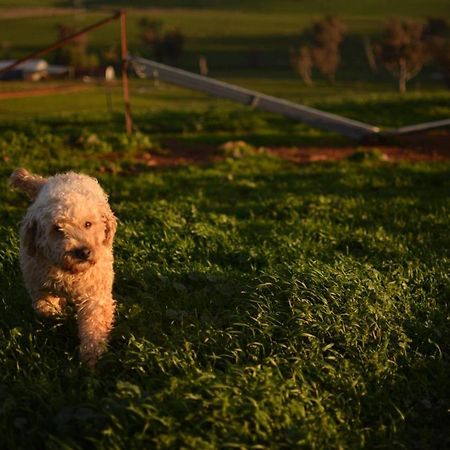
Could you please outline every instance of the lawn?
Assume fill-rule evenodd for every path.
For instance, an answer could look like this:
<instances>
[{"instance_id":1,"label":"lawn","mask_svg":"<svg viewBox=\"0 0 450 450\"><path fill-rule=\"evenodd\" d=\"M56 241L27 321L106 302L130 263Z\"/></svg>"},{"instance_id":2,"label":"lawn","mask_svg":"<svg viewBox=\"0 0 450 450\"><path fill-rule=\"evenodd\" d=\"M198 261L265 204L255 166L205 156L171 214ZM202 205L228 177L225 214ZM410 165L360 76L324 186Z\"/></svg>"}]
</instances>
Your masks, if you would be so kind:
<instances>
[{"instance_id":1,"label":"lawn","mask_svg":"<svg viewBox=\"0 0 450 450\"><path fill-rule=\"evenodd\" d=\"M436 449L449 448L450 350L449 304L450 292L450 163L395 163L382 160L376 150L336 162L294 165L262 150L239 155L218 150L222 143L240 138L255 146L351 146L344 138L299 123L172 86L131 79L131 104L136 131L130 138L124 134L122 92L119 84L108 87L93 82L78 93L0 99L0 217L0 448L53 449L234 448L339 449L377 448ZM195 0L181 4L187 8L129 12L130 48L143 55L136 25L143 13L182 29L188 36L182 67L196 69L197 54L207 54L213 77L386 128L449 118L450 92L434 79L430 67L409 84L412 91L400 96L386 73L370 74L365 63L360 38L379 33L387 12L410 17L449 17L447 1L439 0L402 2L332 2L353 30L343 49L345 57L334 86L317 79L314 87L305 87L288 68L288 48L310 21L332 10L325 0L246 2L246 9L238 2ZM76 322L71 310L53 324L36 319L21 278L18 261L18 226L28 204L24 195L7 188L8 175L19 166L43 175L74 169L97 177L110 196L110 204L120 220L115 245L117 317L109 348L94 373L79 364ZM93 10L78 17L66 16L1 19L0 36L4 53L12 49L22 55L55 38L54 24L67 20L82 28L107 14ZM199 147L222 158L212 164L165 169L151 166L152 155L166 155L175 146ZM118 40L116 23L90 36L96 52ZM49 83L0 83L0 93L53 86ZM41 1L38 6L65 6L67 1ZM12 0L2 0L0 7L12 7ZM178 8L180 1L163 2ZM20 5L37 6L35 0ZM87 6L105 5L99 0ZM137 0L126 5L143 6Z\"/></svg>"},{"instance_id":2,"label":"lawn","mask_svg":"<svg viewBox=\"0 0 450 450\"><path fill-rule=\"evenodd\" d=\"M448 307L449 291L449 164L396 164L373 160L297 166L264 154L227 159L210 166L161 170L136 163L132 155L144 151L158 151L147 135L130 139L116 132L93 142L45 132L38 128L4 132L0 141L3 187L1 191L0 260L1 275L0 314L0 447L5 448L245 448L445 448L448 444L448 413L450 385ZM19 275L17 227L28 203L22 194L5 189L8 175L18 165L45 175L70 168L97 176L110 195L110 202L120 221L115 247L117 318L110 349L92 374L78 363L76 324L71 314L51 324L36 319ZM114 166L108 165L106 155L115 149Z\"/></svg>"},{"instance_id":3,"label":"lawn","mask_svg":"<svg viewBox=\"0 0 450 450\"><path fill-rule=\"evenodd\" d=\"M240 138L256 145L322 143L324 138L332 135L277 115L261 112L227 101L162 83L157 87L150 81L133 80L131 84L131 108L135 124L140 131L151 134L154 139L192 137L201 141L212 139L216 142ZM309 89L293 78L263 78L221 77L222 80L317 108L387 129L424 122L446 119L450 116L450 91L430 88L401 95L385 86L364 83L360 85L341 82L334 86L322 84ZM7 131L40 127L42 133L71 134L82 128L94 133L103 133L123 129L123 102L120 84L110 87L93 84L80 92L21 98L10 98L0 99L0 130ZM35 83L8 83L0 87L0 93L36 88ZM108 109L107 95L111 98L111 110Z\"/></svg>"}]
</instances>

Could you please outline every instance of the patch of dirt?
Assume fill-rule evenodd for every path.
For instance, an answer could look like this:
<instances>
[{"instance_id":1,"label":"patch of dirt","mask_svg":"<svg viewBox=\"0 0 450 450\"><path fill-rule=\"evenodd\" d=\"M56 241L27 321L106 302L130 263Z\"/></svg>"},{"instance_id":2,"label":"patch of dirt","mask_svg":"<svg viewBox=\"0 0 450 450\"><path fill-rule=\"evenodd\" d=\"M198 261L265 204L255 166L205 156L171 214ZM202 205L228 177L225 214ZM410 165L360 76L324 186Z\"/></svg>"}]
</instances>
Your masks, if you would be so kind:
<instances>
[{"instance_id":1,"label":"patch of dirt","mask_svg":"<svg viewBox=\"0 0 450 450\"><path fill-rule=\"evenodd\" d=\"M172 166L187 165L199 165L211 163L224 159L217 151L217 147L210 144L198 143L194 145L187 145L175 140L170 140L163 145L167 150L167 154L160 153L158 154L151 154L151 160L149 161L149 165L168 167Z\"/></svg>"},{"instance_id":2,"label":"patch of dirt","mask_svg":"<svg viewBox=\"0 0 450 450\"><path fill-rule=\"evenodd\" d=\"M363 151L370 151L375 147L371 146L361 146L359 147L325 148L312 147L314 148L299 148L295 147L283 148L270 148L269 152L289 161L300 164L317 162L342 160L349 157L356 152ZM422 149L411 147L377 146L376 148L381 154L384 161L408 161L412 162L429 161L441 161L450 160L450 147L438 149Z\"/></svg>"},{"instance_id":3,"label":"patch of dirt","mask_svg":"<svg viewBox=\"0 0 450 450\"><path fill-rule=\"evenodd\" d=\"M395 143L385 144L360 145L340 147L313 147L309 146L281 147L267 147L266 152L297 164L302 164L341 160L347 158L357 152L369 152L374 149L381 154L382 160L391 161L408 161L412 162L427 161L445 161L450 160L450 130L442 130L427 133L397 137ZM164 167L197 164L206 164L225 159L214 145L201 143L195 144L188 144L172 140L164 143L168 151L167 154L141 154L136 156L136 162L147 166Z\"/></svg>"}]
</instances>

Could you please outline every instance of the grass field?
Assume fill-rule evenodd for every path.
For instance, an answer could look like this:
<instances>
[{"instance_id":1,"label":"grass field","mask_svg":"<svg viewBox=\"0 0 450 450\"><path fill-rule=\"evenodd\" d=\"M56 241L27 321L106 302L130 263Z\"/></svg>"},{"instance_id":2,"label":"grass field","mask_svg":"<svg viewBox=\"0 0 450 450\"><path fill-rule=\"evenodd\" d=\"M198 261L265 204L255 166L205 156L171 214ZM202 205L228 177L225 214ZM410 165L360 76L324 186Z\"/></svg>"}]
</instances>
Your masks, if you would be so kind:
<instances>
[{"instance_id":1,"label":"grass field","mask_svg":"<svg viewBox=\"0 0 450 450\"><path fill-rule=\"evenodd\" d=\"M198 71L198 55L207 55L211 76L245 87L345 115L352 118L384 127L394 127L430 120L437 120L449 117L449 95L442 81L436 80L436 68L429 65L407 85L411 95L401 97L395 94L396 83L382 67L375 74L369 70L362 43L363 36L375 37L380 34L384 22L389 15L396 15L424 20L428 17L450 18L447 2L443 0L404 2L343 2L308 1L296 2L287 0L280 2L251 1L235 3L194 1L186 2L164 2L167 8L156 2L153 9L132 9L143 5L142 1L128 2L128 39L131 53L151 56L151 52L140 43L138 21L144 16L157 20L162 20L166 28L179 27L186 36L186 48L180 62L180 67ZM321 15L337 12L347 24L349 32L343 44L341 65L338 70L336 85L328 85L315 73L316 85L311 88L304 85L289 67L289 48L298 44L300 33ZM245 115L243 109L229 103L166 85L157 90L151 83L144 83L134 80L132 87L132 107L142 131L149 130L149 122L161 123L160 116L167 117L167 111L175 110L185 116L203 114L212 110L238 111L239 118ZM56 24L70 23L79 29L106 16L107 11L89 10L85 13L71 14L69 8L66 16L56 16L48 12L38 17L2 18L0 9L0 41L4 57L19 57L50 43L56 38ZM98 87L76 94L0 100L0 120L5 124L12 120L54 116L65 119L75 113L109 120L104 87ZM113 45L119 45L118 23L113 23L89 34L91 50L98 53ZM279 131L279 124L264 125L272 134L275 126L278 134L291 135L298 132L292 124ZM120 89L111 88L114 113L122 110ZM0 91L22 90L29 87L21 83L0 83ZM84 2L88 6L116 5L120 2ZM68 2L43 2L41 6L67 6ZM13 6L9 1L3 0L0 4L6 12ZM15 7L34 6L33 2L24 1ZM259 126L269 116L258 116ZM194 121L184 117L182 121L190 125ZM300 126L300 132L303 137L305 128Z\"/></svg>"},{"instance_id":2,"label":"grass field","mask_svg":"<svg viewBox=\"0 0 450 450\"><path fill-rule=\"evenodd\" d=\"M108 143L121 155L115 162L115 173L101 173L108 145L67 144L65 136L27 130L4 132L0 141L1 175L4 183L14 167L23 166L43 174L71 168L96 175L110 194L111 203L120 220L116 243L116 295L119 311L110 349L93 375L78 365L76 323L71 315L52 325L36 320L19 274L17 225L28 203L21 194L1 189L0 260L1 273L0 316L0 447L5 448L284 448L445 448L448 444L448 413L450 385L448 307L449 293L449 164L397 165L375 161L295 166L265 155L226 160L209 167L191 167L168 171L151 169L132 163L133 152L153 150L149 139L110 134Z\"/></svg>"},{"instance_id":3,"label":"grass field","mask_svg":"<svg viewBox=\"0 0 450 450\"><path fill-rule=\"evenodd\" d=\"M436 68L429 65L407 85L412 94L403 97L396 95L396 82L382 67L375 74L369 70L362 43L363 35L375 37L380 34L384 22L390 14L424 20L428 17L450 18L447 2L440 0L425 2L356 2L315 2L309 1L245 2L234 10L232 2L183 2L184 9L176 2L164 3L170 8L163 8L155 2L155 9L136 10L130 9L128 15L128 36L130 52L150 57L150 50L143 48L139 38L138 21L144 16L164 22L166 28L179 27L186 36L186 48L180 62L182 68L198 71L198 55L207 55L211 76L245 87L345 115L352 118L384 127L394 127L430 120L437 120L449 117L449 95L442 81L436 79ZM289 48L298 43L300 33L316 19L327 12L337 12L348 25L349 31L342 48L342 63L338 70L336 85L328 85L315 73L316 85L311 88L304 85L289 67ZM161 122L159 115L166 117L168 110L175 110L183 115L204 113L210 110L240 111L240 117L244 116L243 109L229 103L169 86L156 89L150 82L144 83L134 80L132 87L132 107L141 128L148 131L148 121ZM56 24L71 23L78 29L106 16L107 11L90 10L82 14L62 16L56 16L44 12L42 17L2 18L0 8L0 41L4 57L19 57L48 44L56 38ZM104 88L97 86L88 91L76 94L0 100L0 119L4 124L16 119L54 116L66 118L74 113L106 118L107 106ZM114 23L89 34L91 50L98 53L112 45L119 45L118 23ZM122 109L120 89L112 88L113 109L116 113ZM0 92L28 88L25 84L0 83ZM297 133L294 125L276 132L285 135ZM65 6L67 2L46 2L42 6ZM127 2L128 6L143 6L138 2ZM1 4L8 10L11 4L6 1ZM90 7L103 2L85 2ZM189 127L192 120L182 118ZM24 7L32 3L20 2ZM300 127L300 134L304 135L304 128ZM271 129L275 126L270 124L266 128Z\"/></svg>"},{"instance_id":4,"label":"grass field","mask_svg":"<svg viewBox=\"0 0 450 450\"><path fill-rule=\"evenodd\" d=\"M286 119L171 86L132 79L130 100L137 131L130 138L123 133L123 110L120 86L93 84L78 93L0 99L0 267L0 449L213 449L217 448L270 449L444 449L450 447L450 347L449 307L450 287L450 163L396 163L383 161L375 151L362 154L356 143L354 156L340 162L295 165L264 152L228 156L213 164L167 169L152 167L145 158L170 153L170 144L196 146L215 153L225 141L242 139L255 146L351 146L345 139ZM136 23L143 14L163 19L167 26L179 26L189 38L181 66L195 69L197 54L207 54L213 77L386 128L450 118L450 94L428 69L410 84L411 92L399 96L387 74L369 74L360 41L363 34L377 35L387 14L421 18L450 16L447 1L295 1L235 1L152 1L157 10L129 11L130 48L141 54ZM36 319L21 279L18 261L18 225L29 203L22 194L8 189L7 178L19 166L44 175L72 169L96 176L110 195L110 204L120 220L115 245L117 320L108 351L93 374L79 364L76 322L70 310L53 324ZM303 85L288 68L288 49L303 27L327 12L339 12L353 30L344 47L345 59L334 86L318 81L312 89ZM19 56L55 39L54 25L67 19L81 28L107 14L95 10L75 17L0 18L0 41L4 54L13 49ZM118 41L116 24L90 36L96 51ZM0 8L66 6L66 1L0 1ZM52 83L0 83L0 94L41 87L52 87ZM125 2L83 2L96 7ZM145 3L134 0L126 5L140 7ZM107 107L107 95L111 96L112 112Z\"/></svg>"},{"instance_id":5,"label":"grass field","mask_svg":"<svg viewBox=\"0 0 450 450\"><path fill-rule=\"evenodd\" d=\"M212 138L223 142L229 139L243 138L256 145L268 145L274 143L278 145L300 144L314 141L318 143L331 135L276 115L254 111L227 101L164 84L157 88L149 81L134 81L131 86L131 107L136 126L144 133L150 133L156 141L163 137L192 137L202 141ZM400 95L386 87L366 84L359 86L349 83L340 83L334 86L321 85L312 89L306 88L292 78L223 78L226 81L274 95L388 129L418 123L448 118L450 114L450 91L438 89L425 89ZM117 131L123 129L123 100L120 86L109 88L94 85L83 92L22 98L0 99L0 130L20 130L39 127L45 133L50 131L59 134L77 134L81 128L94 133ZM33 89L36 84L8 83L0 88L0 92ZM111 93L112 112L108 110L106 94Z\"/></svg>"},{"instance_id":6,"label":"grass field","mask_svg":"<svg viewBox=\"0 0 450 450\"><path fill-rule=\"evenodd\" d=\"M450 18L450 10L445 0L420 1L378 2L373 1L357 2L300 1L265 2L248 0L240 3L239 9L233 2L168 2L152 3L153 9L135 10L131 6L142 6L145 2L125 2L130 8L128 15L128 39L131 53L151 56L151 50L143 47L139 37L139 20L145 16L153 20L161 20L166 28L178 27L186 37L185 51L179 63L182 67L198 70L198 55L205 55L208 59L211 76L224 73L236 73L244 69L251 70L259 76L270 69L289 73L289 48L298 45L300 34L316 20L326 14L339 14L348 27L348 34L343 44L343 58L338 73L338 79L387 81L390 77L382 70L373 75L368 68L362 41L363 36L378 37L387 18L395 16L425 20L429 17ZM48 12L41 17L1 18L1 7L0 3L0 38L2 57L19 57L52 43L56 38L56 25L60 23L72 24L76 28L81 28L107 16L107 11L89 10L85 13L71 14L69 8L66 16L55 16ZM112 45L119 46L119 27L116 22L89 34L91 51L99 53ZM424 70L422 82L430 81L430 70ZM85 4L93 6L102 6L102 1ZM161 8L163 4L183 7L173 8ZM8 3L3 3L6 11ZM111 5L115 2L104 2Z\"/></svg>"}]
</instances>

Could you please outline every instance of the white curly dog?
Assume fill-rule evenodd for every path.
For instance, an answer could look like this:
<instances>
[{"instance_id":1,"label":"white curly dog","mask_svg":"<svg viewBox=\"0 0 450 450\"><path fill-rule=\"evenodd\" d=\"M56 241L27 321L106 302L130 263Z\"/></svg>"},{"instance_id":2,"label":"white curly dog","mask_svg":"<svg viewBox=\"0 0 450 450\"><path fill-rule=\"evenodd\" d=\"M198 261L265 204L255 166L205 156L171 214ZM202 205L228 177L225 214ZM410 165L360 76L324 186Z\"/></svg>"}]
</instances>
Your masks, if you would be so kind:
<instances>
[{"instance_id":1,"label":"white curly dog","mask_svg":"<svg viewBox=\"0 0 450 450\"><path fill-rule=\"evenodd\" d=\"M26 213L21 225L20 234L20 263L26 287L32 299L33 307L40 316L51 318L59 314L67 301L73 302L76 308L80 342L80 359L92 369L105 349L114 318L115 302L112 296L113 276L113 254L112 245L117 225L116 219L109 206L107 196L95 178L71 172L45 178L30 174L27 170L19 168L11 176L10 181L13 186L26 192L33 201Z\"/></svg>"}]
</instances>

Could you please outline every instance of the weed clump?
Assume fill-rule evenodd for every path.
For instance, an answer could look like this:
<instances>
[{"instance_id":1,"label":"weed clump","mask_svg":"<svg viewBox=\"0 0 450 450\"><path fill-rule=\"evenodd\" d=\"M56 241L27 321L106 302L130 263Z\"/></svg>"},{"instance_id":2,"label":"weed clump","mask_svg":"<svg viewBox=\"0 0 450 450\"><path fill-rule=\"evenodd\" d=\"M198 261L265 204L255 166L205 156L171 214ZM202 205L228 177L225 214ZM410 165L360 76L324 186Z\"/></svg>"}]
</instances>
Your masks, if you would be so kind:
<instances>
[{"instance_id":1,"label":"weed clump","mask_svg":"<svg viewBox=\"0 0 450 450\"><path fill-rule=\"evenodd\" d=\"M155 147L155 146L147 135L137 132L130 135L123 133L104 133L100 134L94 133L85 129L80 132L69 136L67 140L68 144L74 147L82 150L103 153L117 151L125 152L142 151L149 151Z\"/></svg>"},{"instance_id":2,"label":"weed clump","mask_svg":"<svg viewBox=\"0 0 450 450\"><path fill-rule=\"evenodd\" d=\"M356 163L364 163L369 164L383 161L387 161L387 156L380 150L376 148L371 149L359 149L357 150L347 157L348 161Z\"/></svg>"},{"instance_id":3,"label":"weed clump","mask_svg":"<svg viewBox=\"0 0 450 450\"><path fill-rule=\"evenodd\" d=\"M257 148L246 142L242 140L236 141L228 141L219 146L218 153L222 156L233 159L238 159L253 155L259 154L263 154L267 151L262 147Z\"/></svg>"}]
</instances>

